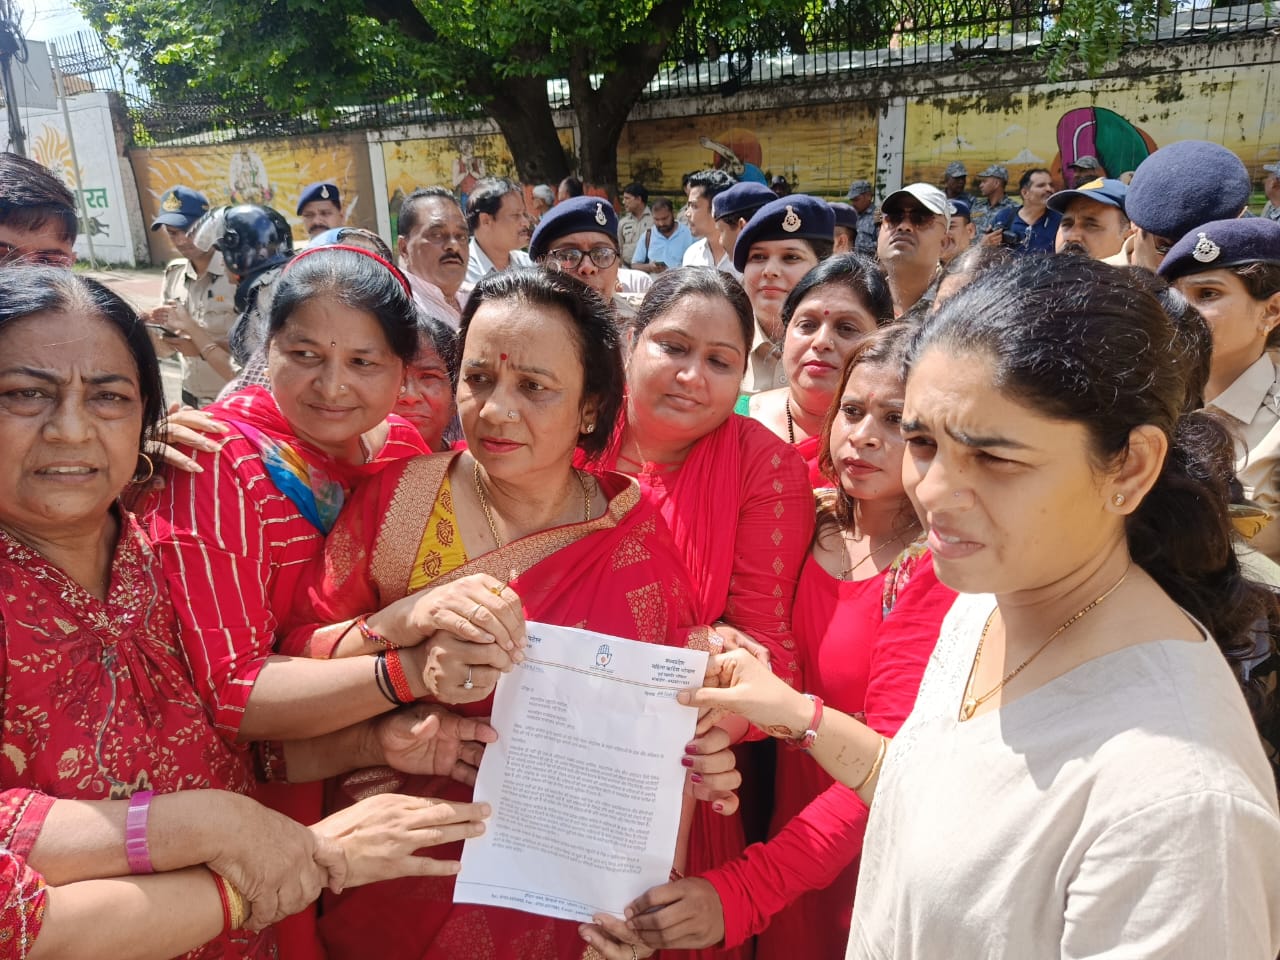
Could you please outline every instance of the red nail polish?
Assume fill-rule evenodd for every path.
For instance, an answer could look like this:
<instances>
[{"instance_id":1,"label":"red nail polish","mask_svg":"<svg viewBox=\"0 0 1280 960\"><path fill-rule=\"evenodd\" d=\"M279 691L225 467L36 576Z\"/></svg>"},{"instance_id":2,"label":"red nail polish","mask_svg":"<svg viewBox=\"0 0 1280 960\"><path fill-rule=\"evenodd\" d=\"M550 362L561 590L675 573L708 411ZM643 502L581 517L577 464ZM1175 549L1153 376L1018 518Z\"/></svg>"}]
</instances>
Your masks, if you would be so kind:
<instances>
[{"instance_id":1,"label":"red nail polish","mask_svg":"<svg viewBox=\"0 0 1280 960\"><path fill-rule=\"evenodd\" d=\"M685 749L685 753L691 755L697 755L699 752L698 748L696 744L691 743L686 745Z\"/></svg>"},{"instance_id":2,"label":"red nail polish","mask_svg":"<svg viewBox=\"0 0 1280 960\"><path fill-rule=\"evenodd\" d=\"M718 813L722 813L724 809L724 804L718 801L712 804L713 810Z\"/></svg>"},{"instance_id":3,"label":"red nail polish","mask_svg":"<svg viewBox=\"0 0 1280 960\"><path fill-rule=\"evenodd\" d=\"M700 783L703 781L703 777L697 773L692 773L690 776L691 781L695 783Z\"/></svg>"},{"instance_id":4,"label":"red nail polish","mask_svg":"<svg viewBox=\"0 0 1280 960\"><path fill-rule=\"evenodd\" d=\"M692 767L694 762L691 757L686 756L686 757L681 758L681 764L686 767Z\"/></svg>"}]
</instances>

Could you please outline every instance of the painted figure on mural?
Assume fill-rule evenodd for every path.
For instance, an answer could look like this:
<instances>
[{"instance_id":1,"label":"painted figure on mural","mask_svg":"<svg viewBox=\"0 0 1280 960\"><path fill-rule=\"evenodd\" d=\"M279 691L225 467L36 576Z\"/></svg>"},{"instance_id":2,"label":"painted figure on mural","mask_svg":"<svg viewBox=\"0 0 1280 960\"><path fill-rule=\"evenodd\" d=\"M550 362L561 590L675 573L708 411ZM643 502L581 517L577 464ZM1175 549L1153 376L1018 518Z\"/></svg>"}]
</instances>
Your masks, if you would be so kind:
<instances>
[{"instance_id":1,"label":"painted figure on mural","mask_svg":"<svg viewBox=\"0 0 1280 960\"><path fill-rule=\"evenodd\" d=\"M741 128L732 128L714 139L705 136L699 137L699 144L713 152L712 166L717 169L723 169L737 180L767 183L767 179L762 169L763 151L756 134Z\"/></svg>"},{"instance_id":2,"label":"painted figure on mural","mask_svg":"<svg viewBox=\"0 0 1280 960\"><path fill-rule=\"evenodd\" d=\"M484 159L476 156L474 152L474 141L469 138L463 138L457 143L458 155L453 162L452 184L455 192L458 196L461 203L465 204L467 197L474 188L478 181L486 176L486 168Z\"/></svg>"},{"instance_id":3,"label":"painted figure on mural","mask_svg":"<svg viewBox=\"0 0 1280 960\"><path fill-rule=\"evenodd\" d=\"M232 155L229 163L228 194L233 203L268 204L273 196L265 163L257 152L246 147L242 147Z\"/></svg>"}]
</instances>

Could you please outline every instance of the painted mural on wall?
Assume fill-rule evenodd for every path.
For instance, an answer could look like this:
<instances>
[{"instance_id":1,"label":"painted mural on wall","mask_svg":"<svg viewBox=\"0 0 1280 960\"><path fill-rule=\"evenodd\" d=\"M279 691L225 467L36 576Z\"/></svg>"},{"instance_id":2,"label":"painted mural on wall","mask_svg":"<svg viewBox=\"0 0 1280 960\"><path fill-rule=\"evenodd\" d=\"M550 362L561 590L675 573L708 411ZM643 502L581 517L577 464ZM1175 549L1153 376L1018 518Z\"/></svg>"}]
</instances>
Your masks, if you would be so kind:
<instances>
[{"instance_id":1,"label":"painted mural on wall","mask_svg":"<svg viewBox=\"0 0 1280 960\"><path fill-rule=\"evenodd\" d=\"M74 194L82 191L83 211L79 211L80 233L76 241L77 256L88 257L88 238L92 238L95 257L100 261L131 264L136 260L128 223L128 215L120 180L120 160L115 151L115 139L106 110L77 110L71 114L75 133L80 187L77 191L77 165L73 162L71 145L61 114L28 114L26 122L29 155L52 171Z\"/></svg>"},{"instance_id":2,"label":"painted mural on wall","mask_svg":"<svg viewBox=\"0 0 1280 960\"><path fill-rule=\"evenodd\" d=\"M1151 150L1182 139L1201 139L1220 143L1237 153L1260 181L1262 164L1274 162L1280 149L1280 107L1275 94L1280 91L1280 70L1273 63L1199 69L1144 78L1129 77L910 100L907 105L903 179L938 182L948 161L964 161L972 177L987 164L998 163L1008 166L1013 192L1018 176L1031 167L1049 168L1058 184L1064 183L1062 169L1080 155L1096 156L1110 177L1132 171Z\"/></svg>"},{"instance_id":3,"label":"painted mural on wall","mask_svg":"<svg viewBox=\"0 0 1280 960\"><path fill-rule=\"evenodd\" d=\"M157 213L159 200L164 191L175 185L188 185L203 192L213 205L255 203L273 206L291 223L295 243L307 239L295 210L302 187L323 179L338 183L349 224L373 228L377 224L365 141L359 137L335 137L331 136L248 142L225 145L143 149L131 152L145 219L148 225ZM152 252L158 263L173 255L164 243L152 235Z\"/></svg>"},{"instance_id":4,"label":"painted mural on wall","mask_svg":"<svg viewBox=\"0 0 1280 960\"><path fill-rule=\"evenodd\" d=\"M653 192L680 197L682 175L710 167L725 169L740 178L764 182L783 175L795 191L842 198L854 178L874 179L877 130L875 107L861 102L628 122L619 146L618 164L620 181L639 180Z\"/></svg>"},{"instance_id":5,"label":"painted mural on wall","mask_svg":"<svg viewBox=\"0 0 1280 960\"><path fill-rule=\"evenodd\" d=\"M395 233L399 211L405 197L420 187L443 186L454 192L464 204L466 197L478 181L487 176L516 177L515 162L503 136L499 134L476 134L453 137L440 137L382 142L382 148L393 237ZM575 151L572 128L562 128L558 132L561 143L568 155Z\"/></svg>"}]
</instances>

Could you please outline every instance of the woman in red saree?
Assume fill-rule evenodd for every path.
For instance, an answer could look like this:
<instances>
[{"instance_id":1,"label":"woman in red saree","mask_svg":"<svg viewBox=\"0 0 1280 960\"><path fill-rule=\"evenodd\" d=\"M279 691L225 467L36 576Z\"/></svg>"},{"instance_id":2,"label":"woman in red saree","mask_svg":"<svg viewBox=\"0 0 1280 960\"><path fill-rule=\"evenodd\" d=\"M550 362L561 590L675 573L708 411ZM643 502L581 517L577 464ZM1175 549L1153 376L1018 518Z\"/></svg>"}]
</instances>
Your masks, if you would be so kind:
<instances>
[{"instance_id":1,"label":"woman in red saree","mask_svg":"<svg viewBox=\"0 0 1280 960\"><path fill-rule=\"evenodd\" d=\"M467 621L495 629L494 597L518 595L526 617L661 644L686 645L697 619L684 565L660 517L629 478L612 472L593 474L572 468L576 448L591 457L609 440L598 425L614 421L622 401L622 366L611 312L578 282L558 274L531 270L492 275L478 284L461 322L462 366L457 404L470 452L446 453L393 465L361 488L340 517L326 544L324 582L312 592L315 620L331 626L294 631L289 646L319 656L356 655L414 639L413 609L431 602L454 609L459 632ZM632 957L631 948L612 943L594 928L502 909L453 903L451 879L391 882L326 900L321 927L332 960L370 956L391 960L561 960L583 958L595 947L610 957ZM475 716L486 715L499 673L522 655L493 643L456 642L437 633L431 639L438 683L430 691L419 676L406 677L414 697L433 693ZM713 796L737 783L725 734L716 731L698 740L699 750L686 764L701 782L695 793ZM471 793L458 784L369 774L340 782L337 803L391 786L402 791L463 798ZM697 817L688 838L688 861L715 855L703 849L717 840ZM735 802L726 795L715 804L730 812ZM490 600L469 601L477 586Z\"/></svg>"},{"instance_id":2,"label":"woman in red saree","mask_svg":"<svg viewBox=\"0 0 1280 960\"><path fill-rule=\"evenodd\" d=\"M815 489L830 487L831 481L819 467L822 423L840 387L841 372L851 351L865 335L893 321L892 302L886 282L872 259L850 252L827 259L807 273L787 297L781 313L782 335L782 361L787 377L787 386L751 395L738 409L767 426L773 433L796 447L808 465L810 482Z\"/></svg>"}]
</instances>

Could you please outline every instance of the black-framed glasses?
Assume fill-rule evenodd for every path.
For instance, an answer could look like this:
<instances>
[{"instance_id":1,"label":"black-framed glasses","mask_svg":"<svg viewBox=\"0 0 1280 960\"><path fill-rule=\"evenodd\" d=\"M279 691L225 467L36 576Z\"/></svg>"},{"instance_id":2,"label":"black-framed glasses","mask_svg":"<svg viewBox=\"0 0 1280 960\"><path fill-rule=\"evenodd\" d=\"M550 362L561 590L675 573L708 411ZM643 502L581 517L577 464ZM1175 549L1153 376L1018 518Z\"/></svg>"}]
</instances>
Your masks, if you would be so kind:
<instances>
[{"instance_id":1,"label":"black-framed glasses","mask_svg":"<svg viewBox=\"0 0 1280 960\"><path fill-rule=\"evenodd\" d=\"M901 210L887 211L882 211L882 218L892 226L896 226L904 221L909 221L913 227L919 228L929 225L937 215L930 211L919 208L910 208Z\"/></svg>"},{"instance_id":2,"label":"black-framed glasses","mask_svg":"<svg viewBox=\"0 0 1280 960\"><path fill-rule=\"evenodd\" d=\"M578 268L584 257L588 257L595 266L600 269L606 269L614 264L619 258L619 253L614 247L602 244L586 251L573 247L567 247L550 250L546 255L548 259L565 269L573 270Z\"/></svg>"}]
</instances>

